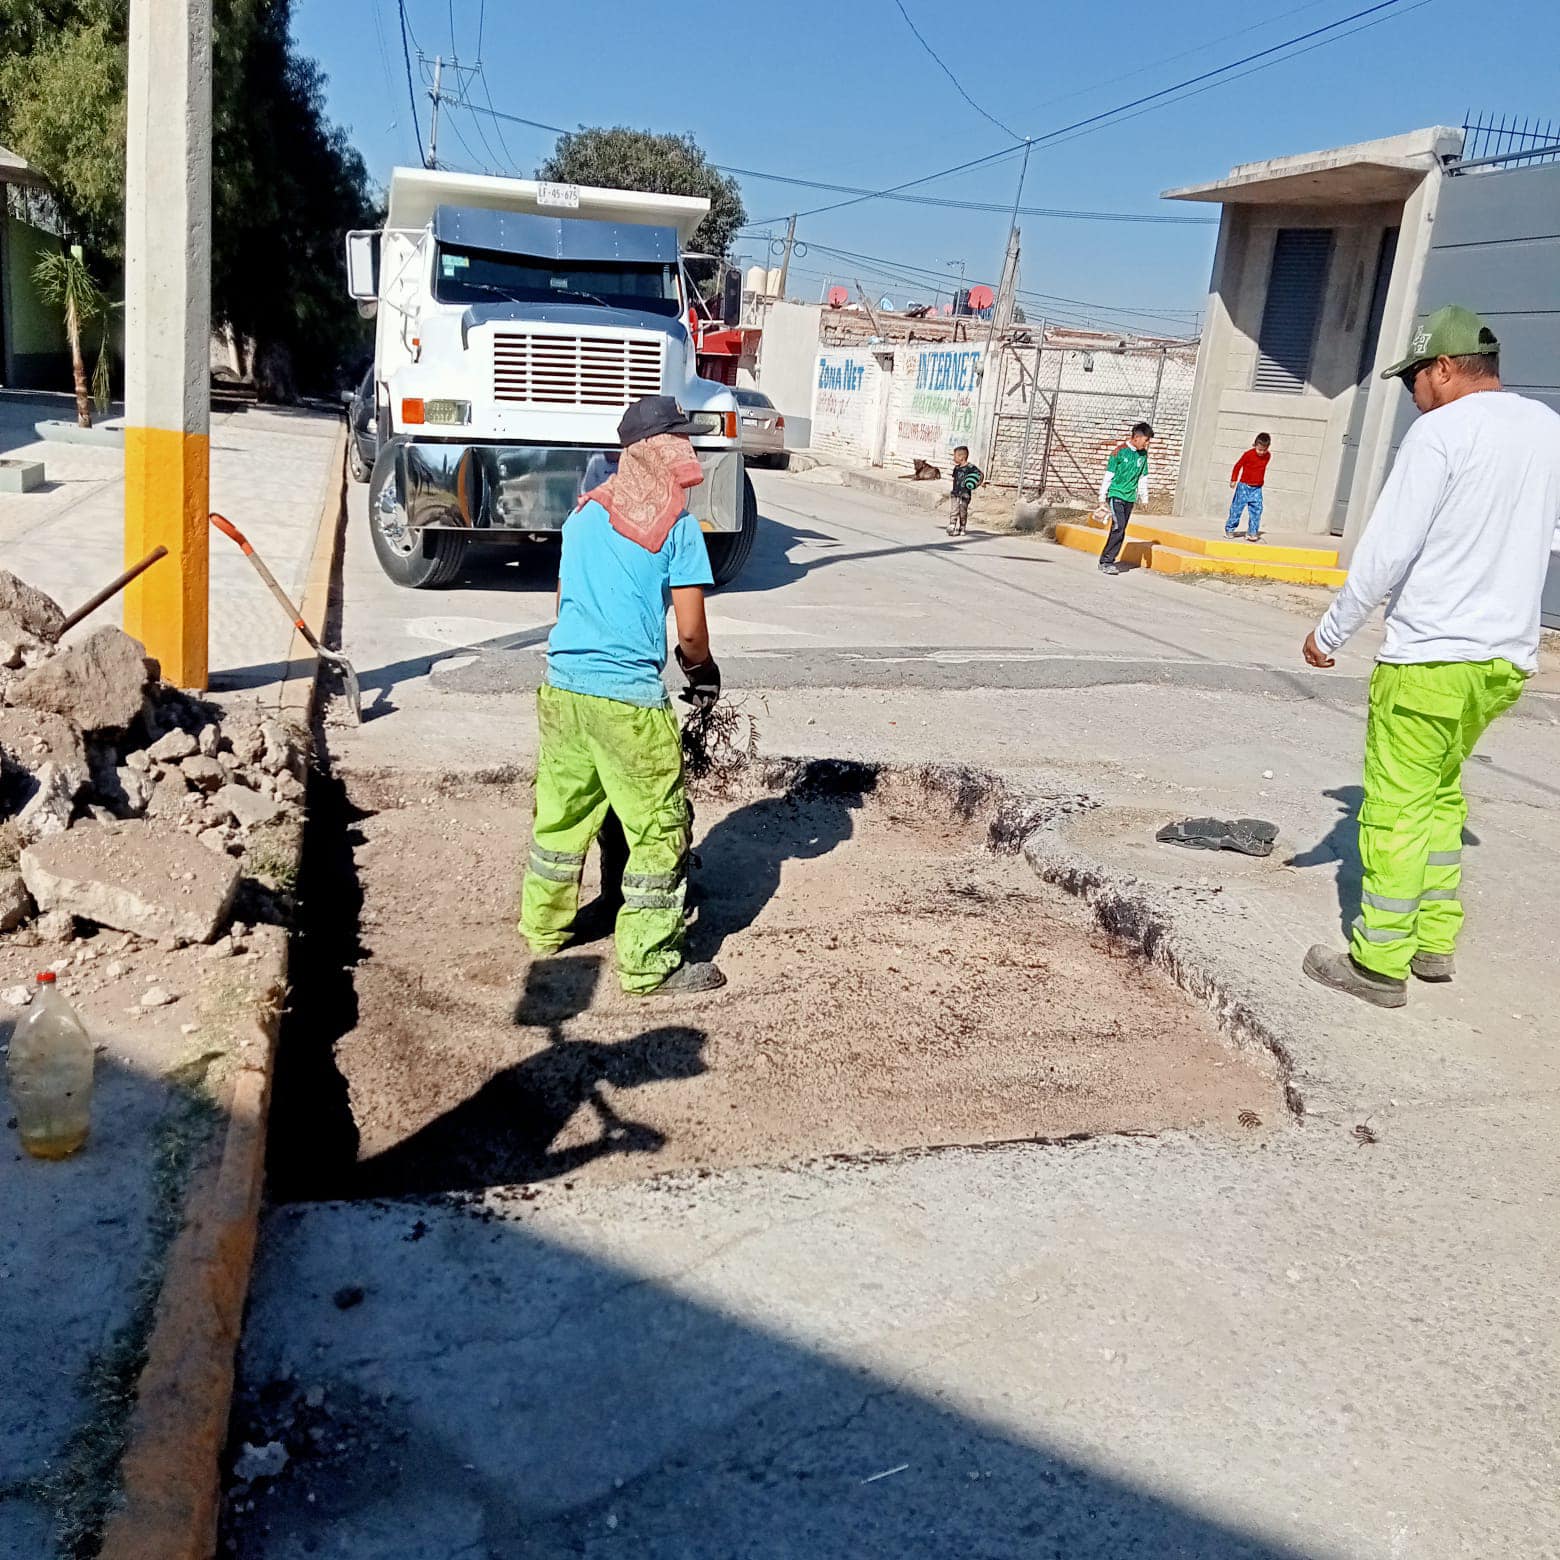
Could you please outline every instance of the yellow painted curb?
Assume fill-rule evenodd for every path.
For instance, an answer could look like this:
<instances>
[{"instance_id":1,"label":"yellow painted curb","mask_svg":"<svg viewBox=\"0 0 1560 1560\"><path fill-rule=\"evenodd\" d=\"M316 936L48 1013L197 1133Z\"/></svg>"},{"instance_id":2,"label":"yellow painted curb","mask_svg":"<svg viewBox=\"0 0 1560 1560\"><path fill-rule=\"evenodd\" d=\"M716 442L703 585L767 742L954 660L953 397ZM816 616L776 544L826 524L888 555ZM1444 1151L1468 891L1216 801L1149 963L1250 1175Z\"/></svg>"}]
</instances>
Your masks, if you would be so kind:
<instances>
[{"instance_id":1,"label":"yellow painted curb","mask_svg":"<svg viewBox=\"0 0 1560 1560\"><path fill-rule=\"evenodd\" d=\"M1055 540L1059 545L1097 556L1103 551L1108 535L1105 530L1077 523L1061 523L1056 526ZM1133 537L1129 526L1128 539L1121 550L1120 561L1124 564L1148 567L1154 549L1151 541Z\"/></svg>"},{"instance_id":2,"label":"yellow painted curb","mask_svg":"<svg viewBox=\"0 0 1560 1560\"><path fill-rule=\"evenodd\" d=\"M197 1171L186 1194L183 1225L169 1253L120 1472L121 1503L105 1527L99 1560L209 1560L215 1550L220 1503L220 1460L226 1442L236 1358L257 1235L276 1037L287 966L285 941L276 962L274 996L254 1025L253 1061L238 1070L227 1104L227 1127L220 1157ZM336 438L301 614L313 629L324 624L345 515L345 429ZM286 717L305 727L313 707L317 662L311 653L292 659L278 704Z\"/></svg>"},{"instance_id":3,"label":"yellow painted curb","mask_svg":"<svg viewBox=\"0 0 1560 1560\"><path fill-rule=\"evenodd\" d=\"M1183 576L1206 575L1262 579L1299 584L1338 587L1346 581L1348 571L1335 567L1310 567L1270 561L1266 558L1238 560L1215 557L1189 556L1163 546L1155 546L1148 566L1156 572Z\"/></svg>"}]
</instances>

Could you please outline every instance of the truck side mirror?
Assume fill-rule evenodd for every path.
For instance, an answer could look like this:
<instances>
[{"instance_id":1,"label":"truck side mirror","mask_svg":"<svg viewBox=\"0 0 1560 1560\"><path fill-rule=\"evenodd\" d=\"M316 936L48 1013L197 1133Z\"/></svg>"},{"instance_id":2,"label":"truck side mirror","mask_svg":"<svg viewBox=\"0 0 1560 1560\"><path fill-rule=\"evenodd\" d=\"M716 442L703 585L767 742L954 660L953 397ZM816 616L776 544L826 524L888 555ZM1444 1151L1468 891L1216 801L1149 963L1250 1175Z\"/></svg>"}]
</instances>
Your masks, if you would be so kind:
<instances>
[{"instance_id":1,"label":"truck side mirror","mask_svg":"<svg viewBox=\"0 0 1560 1560\"><path fill-rule=\"evenodd\" d=\"M374 301L378 298L381 234L380 230L353 230L346 234L346 265L349 296L360 301Z\"/></svg>"}]
</instances>

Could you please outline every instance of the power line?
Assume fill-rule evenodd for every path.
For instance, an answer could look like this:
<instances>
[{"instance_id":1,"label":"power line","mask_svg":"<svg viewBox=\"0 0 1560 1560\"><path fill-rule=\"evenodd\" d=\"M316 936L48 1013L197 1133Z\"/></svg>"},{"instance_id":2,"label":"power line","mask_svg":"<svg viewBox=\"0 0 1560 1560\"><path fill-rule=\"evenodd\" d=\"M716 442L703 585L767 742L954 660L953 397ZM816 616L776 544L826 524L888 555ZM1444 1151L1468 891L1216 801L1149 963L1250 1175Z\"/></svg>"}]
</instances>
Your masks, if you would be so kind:
<instances>
[{"instance_id":1,"label":"power line","mask_svg":"<svg viewBox=\"0 0 1560 1560\"><path fill-rule=\"evenodd\" d=\"M1402 0L1377 0L1372 4L1347 16L1155 91L1032 138L1033 145L1058 142L1062 138L1073 139L1080 133L1147 105L1160 104L1172 95L1257 61L1265 60L1295 45L1335 31L1349 23L1400 4ZM866 195L797 213L801 217L821 214L877 198L1011 156L1024 149L1020 146L1005 148L998 152L919 179L909 181Z\"/></svg>"},{"instance_id":2,"label":"power line","mask_svg":"<svg viewBox=\"0 0 1560 1560\"><path fill-rule=\"evenodd\" d=\"M1159 57L1152 63L1065 94L1044 100L1034 107L1041 109L1099 92L1101 88L1136 78L1208 50L1220 44L1273 25L1288 18L1327 4L1329 0L1307 0L1307 3L1297 6L1240 29L1217 36L1191 48L1172 55Z\"/></svg>"},{"instance_id":3,"label":"power line","mask_svg":"<svg viewBox=\"0 0 1560 1560\"><path fill-rule=\"evenodd\" d=\"M976 211L1007 212L1012 208L1004 204L946 197L888 194L856 186L849 186L732 165L713 163L719 171L744 178L753 178L827 192L886 198L912 204ZM1047 218L1173 225L1216 225L1218 219L1153 213L1134 213L1041 207L1020 208L1020 215ZM515 123L556 135L575 134L566 128L496 109L489 96L488 107L462 100L456 104L503 122ZM1001 155L1012 155L1022 151L1021 145Z\"/></svg>"},{"instance_id":4,"label":"power line","mask_svg":"<svg viewBox=\"0 0 1560 1560\"><path fill-rule=\"evenodd\" d=\"M894 4L911 32L923 49L948 79L965 102L985 119L1017 142L1024 138L985 109L970 95L938 53L934 50L910 16L901 0L894 0Z\"/></svg>"},{"instance_id":5,"label":"power line","mask_svg":"<svg viewBox=\"0 0 1560 1560\"><path fill-rule=\"evenodd\" d=\"M406 79L420 161L426 166L427 155L424 149L417 109L408 35L409 30L406 14L405 0L397 0Z\"/></svg>"},{"instance_id":6,"label":"power line","mask_svg":"<svg viewBox=\"0 0 1560 1560\"><path fill-rule=\"evenodd\" d=\"M850 264L863 264L874 269L879 276L888 277L913 285L937 285L946 288L951 286L951 279L945 274L907 262L897 261L814 243L809 246L813 253L833 256ZM1184 329L1188 320L1194 319L1199 311L1116 306L1039 292L1031 289L1017 289L1020 297L1048 307L1058 303L1096 311L1105 316L1132 317L1175 324Z\"/></svg>"},{"instance_id":7,"label":"power line","mask_svg":"<svg viewBox=\"0 0 1560 1560\"><path fill-rule=\"evenodd\" d=\"M1019 207L1019 215L1035 217L1171 225L1217 225L1217 219L1156 213L1134 213L1067 208ZM879 193L869 189L775 174L728 165L715 165L722 171L744 177L783 183L830 192L873 196ZM906 203L975 211L1007 213L1012 207L1002 203L923 195L897 194L882 197Z\"/></svg>"}]
</instances>

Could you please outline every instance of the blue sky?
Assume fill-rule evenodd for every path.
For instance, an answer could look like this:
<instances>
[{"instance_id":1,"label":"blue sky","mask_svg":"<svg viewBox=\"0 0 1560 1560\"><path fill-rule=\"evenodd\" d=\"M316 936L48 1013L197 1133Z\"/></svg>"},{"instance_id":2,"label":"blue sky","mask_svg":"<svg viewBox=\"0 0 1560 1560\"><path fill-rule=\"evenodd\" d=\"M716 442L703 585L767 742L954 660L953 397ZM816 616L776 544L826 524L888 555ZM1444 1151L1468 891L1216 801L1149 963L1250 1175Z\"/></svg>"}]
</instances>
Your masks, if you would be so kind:
<instances>
[{"instance_id":1,"label":"blue sky","mask_svg":"<svg viewBox=\"0 0 1560 1560\"><path fill-rule=\"evenodd\" d=\"M916 39L893 0L790 0L784 5L655 6L621 0L406 0L409 26L422 51L485 66L466 92L503 110L556 125L615 124L692 133L714 162L875 190L1002 149L1009 138L965 101ZM1462 120L1467 110L1560 118L1555 0L1397 0L1364 30L1233 82L1033 152L1023 196L1027 206L1193 217L1216 216L1216 209L1158 201L1160 189L1219 176L1233 164ZM1374 0L1320 0L1261 8L1236 0L1104 4L1062 0L991 0L976 8L903 0L906 12L980 107L1022 135L1039 136L1362 10ZM1205 293L1215 230L1212 226L1131 224L1024 216L1022 288L1054 297L1053 315L1189 329ZM797 237L819 247L794 261L792 294L816 296L829 281L861 281L898 302L931 297L932 279L890 274L904 265L991 280L1000 265L1007 215L877 200L801 219ZM328 103L381 181L396 162L417 163L396 0L295 0L295 39L329 75ZM447 105L440 132L440 162L531 175L555 137ZM1012 158L919 188L916 193L1009 204L1020 165ZM753 223L846 198L743 177L744 200ZM430 106L414 48L413 70L424 137ZM876 265L824 253L824 247L877 257ZM738 251L759 260L765 242L743 239ZM703 18L696 31L669 19Z\"/></svg>"}]
</instances>

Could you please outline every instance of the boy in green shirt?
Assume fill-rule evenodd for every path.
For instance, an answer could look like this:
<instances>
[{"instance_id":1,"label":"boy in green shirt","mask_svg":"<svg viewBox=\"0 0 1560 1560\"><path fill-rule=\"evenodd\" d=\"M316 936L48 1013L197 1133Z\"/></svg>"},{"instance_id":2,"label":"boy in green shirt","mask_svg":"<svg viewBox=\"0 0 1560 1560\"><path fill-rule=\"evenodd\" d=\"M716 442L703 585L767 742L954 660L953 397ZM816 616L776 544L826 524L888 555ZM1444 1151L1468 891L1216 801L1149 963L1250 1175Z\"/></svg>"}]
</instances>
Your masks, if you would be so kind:
<instances>
[{"instance_id":1,"label":"boy in green shirt","mask_svg":"<svg viewBox=\"0 0 1560 1560\"><path fill-rule=\"evenodd\" d=\"M1100 555L1099 567L1103 573L1113 576L1120 574L1118 558L1123 545L1134 504L1147 499L1148 446L1154 431L1146 421L1132 426L1128 443L1119 447L1111 456L1100 489L1100 502L1109 505L1111 516L1110 532Z\"/></svg>"}]
</instances>

